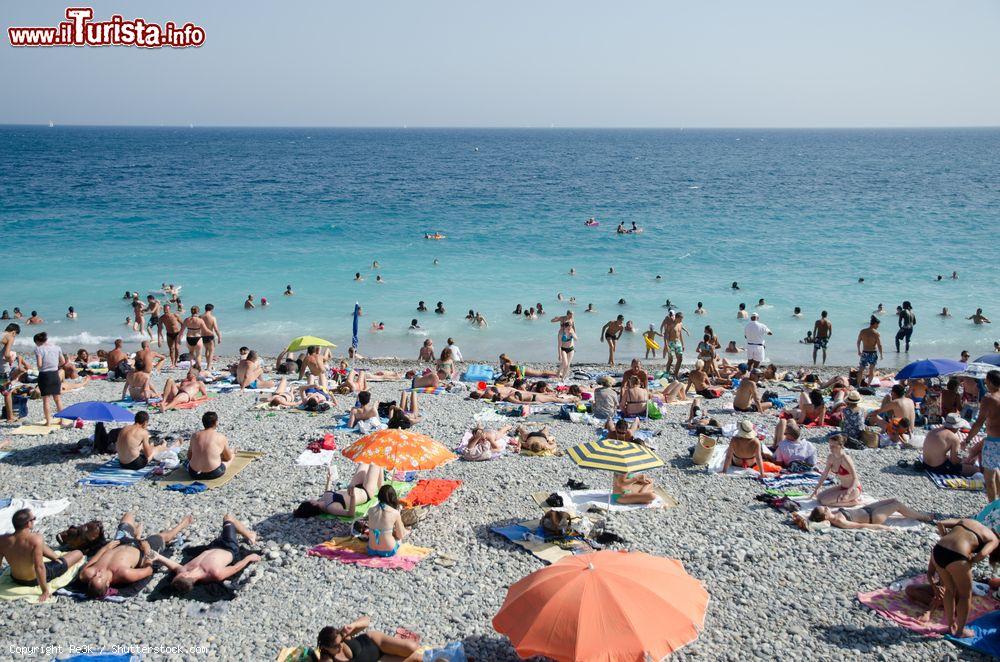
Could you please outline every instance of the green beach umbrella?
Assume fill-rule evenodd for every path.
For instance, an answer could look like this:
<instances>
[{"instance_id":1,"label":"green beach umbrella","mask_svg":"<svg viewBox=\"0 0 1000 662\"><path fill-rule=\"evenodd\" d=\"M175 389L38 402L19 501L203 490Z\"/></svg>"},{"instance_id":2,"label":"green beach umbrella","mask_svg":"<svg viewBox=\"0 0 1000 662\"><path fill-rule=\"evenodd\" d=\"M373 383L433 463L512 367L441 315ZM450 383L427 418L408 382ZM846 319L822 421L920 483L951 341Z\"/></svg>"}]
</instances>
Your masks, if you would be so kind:
<instances>
[{"instance_id":1,"label":"green beach umbrella","mask_svg":"<svg viewBox=\"0 0 1000 662\"><path fill-rule=\"evenodd\" d=\"M328 347L336 348L336 345L329 341L315 336L301 336L292 340L286 351L291 352L300 351L309 347L309 346Z\"/></svg>"}]
</instances>

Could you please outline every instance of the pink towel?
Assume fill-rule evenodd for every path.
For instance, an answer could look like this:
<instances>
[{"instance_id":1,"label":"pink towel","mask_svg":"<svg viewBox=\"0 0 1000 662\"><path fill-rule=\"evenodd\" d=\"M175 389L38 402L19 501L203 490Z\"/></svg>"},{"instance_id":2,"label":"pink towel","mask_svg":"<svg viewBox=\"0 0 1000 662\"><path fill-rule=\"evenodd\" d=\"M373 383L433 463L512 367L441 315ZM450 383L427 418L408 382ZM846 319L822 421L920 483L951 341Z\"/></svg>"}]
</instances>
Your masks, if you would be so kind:
<instances>
[{"instance_id":1,"label":"pink towel","mask_svg":"<svg viewBox=\"0 0 1000 662\"><path fill-rule=\"evenodd\" d=\"M943 609L937 609L932 613L929 621L925 622L918 620L925 610L907 599L903 591L894 591L888 588L866 593L857 593L860 602L885 618L896 623L905 628L930 637L940 637L948 632ZM990 597L982 596L973 596L968 621L972 621L987 613L1000 608L1000 603ZM906 583L926 582L926 576L922 575Z\"/></svg>"},{"instance_id":2,"label":"pink towel","mask_svg":"<svg viewBox=\"0 0 1000 662\"><path fill-rule=\"evenodd\" d=\"M342 563L374 568L411 570L433 551L432 550L403 543L397 553L391 557L372 556L366 553L366 542L350 537L338 537L309 549L308 554L338 561Z\"/></svg>"}]
</instances>

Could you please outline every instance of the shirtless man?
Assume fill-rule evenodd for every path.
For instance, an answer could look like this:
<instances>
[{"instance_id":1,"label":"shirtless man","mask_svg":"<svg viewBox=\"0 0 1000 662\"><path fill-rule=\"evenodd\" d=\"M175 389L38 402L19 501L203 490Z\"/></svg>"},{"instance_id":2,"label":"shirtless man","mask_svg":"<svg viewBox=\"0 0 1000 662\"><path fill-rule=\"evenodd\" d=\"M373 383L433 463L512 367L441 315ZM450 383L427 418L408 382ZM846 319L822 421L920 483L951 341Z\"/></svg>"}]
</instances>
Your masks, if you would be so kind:
<instances>
[{"instance_id":1,"label":"shirtless man","mask_svg":"<svg viewBox=\"0 0 1000 662\"><path fill-rule=\"evenodd\" d=\"M146 312L150 313L147 327L147 331L151 339L153 334L153 328L155 327L157 331L157 345L162 347L163 333L163 325L159 319L162 312L162 304L150 293L147 298Z\"/></svg>"},{"instance_id":2,"label":"shirtless man","mask_svg":"<svg viewBox=\"0 0 1000 662\"><path fill-rule=\"evenodd\" d=\"M906 396L906 387L902 384L896 384L892 387L890 395L886 396L881 407L868 415L868 424L878 426L890 432L898 426L898 422L903 418L907 421L909 430L913 430L915 426L915 404L912 399ZM888 414L888 422L878 415L883 413Z\"/></svg>"},{"instance_id":3,"label":"shirtless man","mask_svg":"<svg viewBox=\"0 0 1000 662\"><path fill-rule=\"evenodd\" d=\"M634 375L638 378L640 387L646 388L648 384L648 373L642 368L641 363L638 358L633 358L630 363L630 368L623 373L622 381L619 396L621 398L623 397L625 386L629 381L629 377Z\"/></svg>"},{"instance_id":4,"label":"shirtless man","mask_svg":"<svg viewBox=\"0 0 1000 662\"><path fill-rule=\"evenodd\" d=\"M987 437L969 451L969 460L979 456L981 459L980 463L984 471L988 501L992 502L1000 496L1000 370L991 370L986 374L985 382L988 393L981 399L979 414L965 440L966 445L973 439L985 425Z\"/></svg>"},{"instance_id":5,"label":"shirtless man","mask_svg":"<svg viewBox=\"0 0 1000 662\"><path fill-rule=\"evenodd\" d=\"M828 319L828 311L821 311L821 318L815 322L813 332L813 363L816 364L818 352L822 349L823 365L825 366L827 355L827 349L829 341L832 335L832 324Z\"/></svg>"},{"instance_id":6,"label":"shirtless man","mask_svg":"<svg viewBox=\"0 0 1000 662\"><path fill-rule=\"evenodd\" d=\"M688 333L687 329L683 327L683 313L677 312L672 316L668 315L661 327L664 337L665 342L663 348L664 356L668 356L665 371L669 373L675 360L674 374L675 378L679 375L685 346L683 334ZM668 320L673 320L668 324Z\"/></svg>"},{"instance_id":7,"label":"shirtless man","mask_svg":"<svg viewBox=\"0 0 1000 662\"><path fill-rule=\"evenodd\" d=\"M148 429L149 414L145 411L140 411L135 414L133 423L121 428L116 440L116 450L122 469L131 470L139 470L145 468L154 455L154 449L150 441Z\"/></svg>"},{"instance_id":8,"label":"shirtless man","mask_svg":"<svg viewBox=\"0 0 1000 662\"><path fill-rule=\"evenodd\" d=\"M201 350L203 346L202 339L205 336L210 336L213 334L200 315L200 310L198 306L192 306L190 309L190 315L182 323L186 336L186 341L193 363L200 363L201 354Z\"/></svg>"},{"instance_id":9,"label":"shirtless man","mask_svg":"<svg viewBox=\"0 0 1000 662\"><path fill-rule=\"evenodd\" d=\"M667 329L673 326L675 322L675 313L673 309L669 309L667 314L662 321L660 327L660 333L664 340L662 348L662 357L665 359L670 351L669 344L667 341Z\"/></svg>"},{"instance_id":10,"label":"shirtless man","mask_svg":"<svg viewBox=\"0 0 1000 662\"><path fill-rule=\"evenodd\" d=\"M968 320L972 320L976 325L989 324L992 322L983 314L983 308L977 308L975 314L967 318Z\"/></svg>"},{"instance_id":11,"label":"shirtless man","mask_svg":"<svg viewBox=\"0 0 1000 662\"><path fill-rule=\"evenodd\" d=\"M378 419L378 413L376 407L371 401L371 393L367 391L360 391L357 396L358 404L361 406L351 408L347 428L353 428L360 421L368 421L372 419Z\"/></svg>"},{"instance_id":12,"label":"shirtless man","mask_svg":"<svg viewBox=\"0 0 1000 662\"><path fill-rule=\"evenodd\" d=\"M308 346L306 354L299 368L299 379L303 379L307 371L310 373L310 381L317 379L321 387L327 389L327 369L324 356L322 355L318 346Z\"/></svg>"},{"instance_id":13,"label":"shirtless man","mask_svg":"<svg viewBox=\"0 0 1000 662\"><path fill-rule=\"evenodd\" d=\"M159 397L159 394L151 383L151 376L147 369L146 365L142 360L137 358L135 364L135 369L129 373L125 380L122 391L121 397L123 400L127 392L132 401L137 402L147 402L152 398Z\"/></svg>"},{"instance_id":14,"label":"shirtless man","mask_svg":"<svg viewBox=\"0 0 1000 662\"><path fill-rule=\"evenodd\" d=\"M608 365L614 365L614 355L616 350L617 342L620 338L624 330L624 315L618 315L616 319L606 322L601 330L601 340L607 343L609 350L609 354Z\"/></svg>"},{"instance_id":15,"label":"shirtless man","mask_svg":"<svg viewBox=\"0 0 1000 662\"><path fill-rule=\"evenodd\" d=\"M237 534L243 537L252 545L256 544L256 534L232 515L228 514L223 517L222 534L209 544L209 548L184 565L179 564L157 553L153 558L176 574L171 583L172 588L180 594L189 593L197 583L221 582L240 572L249 565L258 561L262 558L257 554L250 554L236 563L236 558L241 554Z\"/></svg>"},{"instance_id":16,"label":"shirtless man","mask_svg":"<svg viewBox=\"0 0 1000 662\"><path fill-rule=\"evenodd\" d=\"M878 330L880 322L877 317L871 316L869 326L860 331L856 343L858 354L860 358L859 371L859 378L867 370L867 383L871 383L874 379L875 367L879 359L884 358L881 337Z\"/></svg>"},{"instance_id":17,"label":"shirtless man","mask_svg":"<svg viewBox=\"0 0 1000 662\"><path fill-rule=\"evenodd\" d=\"M78 578L85 586L87 595L94 599L103 599L112 587L132 584L153 575L152 561L153 554L162 552L167 545L183 530L193 522L193 515L187 515L174 527L145 538L141 537L142 525L136 523L133 513L127 511L121 518L114 539L103 546L81 569Z\"/></svg>"},{"instance_id":18,"label":"shirtless man","mask_svg":"<svg viewBox=\"0 0 1000 662\"><path fill-rule=\"evenodd\" d=\"M182 328L182 324L181 320L177 314L173 312L171 306L168 304L163 306L163 311L159 317L159 322L165 332L168 351L172 367L176 367L180 350L180 335Z\"/></svg>"},{"instance_id":19,"label":"shirtless man","mask_svg":"<svg viewBox=\"0 0 1000 662\"><path fill-rule=\"evenodd\" d=\"M753 369L746 377L741 380L734 396L733 406L736 411L743 412L762 412L766 411L772 407L772 402L764 402L760 399L757 387L756 382L760 375L759 371Z\"/></svg>"},{"instance_id":20,"label":"shirtless man","mask_svg":"<svg viewBox=\"0 0 1000 662\"><path fill-rule=\"evenodd\" d=\"M216 430L219 418L215 412L209 411L202 416L203 430L196 432L192 437L188 454L188 459L185 466L192 479L197 480L208 480L218 478L224 475L229 465L235 457L235 450L230 446L227 438Z\"/></svg>"},{"instance_id":21,"label":"shirtless man","mask_svg":"<svg viewBox=\"0 0 1000 662\"><path fill-rule=\"evenodd\" d=\"M49 582L66 573L68 569L85 558L81 551L75 550L60 556L47 546L40 535L33 532L35 517L30 509L25 508L17 511L12 515L13 534L0 535L0 566L6 560L10 567L10 576L14 583L23 586L38 586L41 590L40 602L46 601L52 594Z\"/></svg>"},{"instance_id":22,"label":"shirtless man","mask_svg":"<svg viewBox=\"0 0 1000 662\"><path fill-rule=\"evenodd\" d=\"M694 369L689 372L687 376L687 386L684 393L693 391L698 395L708 399L714 399L716 396L712 392L708 390L710 383L708 375L704 370L705 362L700 359L695 362Z\"/></svg>"},{"instance_id":23,"label":"shirtless man","mask_svg":"<svg viewBox=\"0 0 1000 662\"><path fill-rule=\"evenodd\" d=\"M156 372L158 373L162 364L167 357L151 349L149 342L144 340L141 344L141 349L137 351L135 359L137 364L141 360L146 367L148 373Z\"/></svg>"},{"instance_id":24,"label":"shirtless man","mask_svg":"<svg viewBox=\"0 0 1000 662\"><path fill-rule=\"evenodd\" d=\"M161 413L169 409L176 409L178 405L190 402L200 396L207 397L208 393L204 384L199 379L199 371L195 368L191 368L180 384L176 384L172 378L168 379L164 387L161 401L159 405Z\"/></svg>"},{"instance_id":25,"label":"shirtless man","mask_svg":"<svg viewBox=\"0 0 1000 662\"><path fill-rule=\"evenodd\" d=\"M960 454L960 448L962 440L959 431L969 426L957 413L951 413L945 419L943 424L927 433L922 450L922 459L927 471L935 474L968 476L974 474L977 470L974 465L963 464Z\"/></svg>"},{"instance_id":26,"label":"shirtless man","mask_svg":"<svg viewBox=\"0 0 1000 662\"><path fill-rule=\"evenodd\" d=\"M215 351L215 346L221 343L222 337L217 320L214 315L214 305L210 303L205 305L205 311L200 317L204 321L207 332L202 337L202 342L205 352L205 366L206 370L210 370Z\"/></svg>"},{"instance_id":27,"label":"shirtless man","mask_svg":"<svg viewBox=\"0 0 1000 662\"><path fill-rule=\"evenodd\" d=\"M122 349L123 339L116 339L114 343L114 347L111 351L107 353L106 360L108 368L108 374L117 378L122 378L126 377L131 368L126 354ZM123 361L127 365L121 365Z\"/></svg>"},{"instance_id":28,"label":"shirtless man","mask_svg":"<svg viewBox=\"0 0 1000 662\"><path fill-rule=\"evenodd\" d=\"M263 379L264 371L260 364L258 356L255 351L251 350L238 363L236 371L236 378L241 390L249 389L268 389L274 387L274 382Z\"/></svg>"},{"instance_id":29,"label":"shirtless man","mask_svg":"<svg viewBox=\"0 0 1000 662\"><path fill-rule=\"evenodd\" d=\"M16 354L13 349L14 343L20 332L20 327L17 323L12 323L7 325L2 335L0 335L0 370L3 365L9 364L14 365Z\"/></svg>"}]
</instances>

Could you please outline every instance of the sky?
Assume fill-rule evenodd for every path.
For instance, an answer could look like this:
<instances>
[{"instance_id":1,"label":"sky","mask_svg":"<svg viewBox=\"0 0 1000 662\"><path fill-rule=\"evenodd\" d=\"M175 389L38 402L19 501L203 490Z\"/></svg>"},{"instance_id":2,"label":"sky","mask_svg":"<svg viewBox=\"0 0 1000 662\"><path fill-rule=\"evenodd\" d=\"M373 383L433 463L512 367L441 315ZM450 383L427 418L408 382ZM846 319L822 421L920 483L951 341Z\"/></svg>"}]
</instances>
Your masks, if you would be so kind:
<instances>
[{"instance_id":1,"label":"sky","mask_svg":"<svg viewBox=\"0 0 1000 662\"><path fill-rule=\"evenodd\" d=\"M485 2L474 0L381 0L377 2L301 0L295 2L202 0L89 2L99 20L116 13L157 22L193 22L205 28L206 44L193 49L83 48L11 48L6 27L57 25L69 1L7 0L2 4L3 43L0 47L0 123L132 125L269 126L602 127L855 127L1000 126L1000 3L995 0L843 0L820 2L797 0L564 0Z\"/></svg>"}]
</instances>

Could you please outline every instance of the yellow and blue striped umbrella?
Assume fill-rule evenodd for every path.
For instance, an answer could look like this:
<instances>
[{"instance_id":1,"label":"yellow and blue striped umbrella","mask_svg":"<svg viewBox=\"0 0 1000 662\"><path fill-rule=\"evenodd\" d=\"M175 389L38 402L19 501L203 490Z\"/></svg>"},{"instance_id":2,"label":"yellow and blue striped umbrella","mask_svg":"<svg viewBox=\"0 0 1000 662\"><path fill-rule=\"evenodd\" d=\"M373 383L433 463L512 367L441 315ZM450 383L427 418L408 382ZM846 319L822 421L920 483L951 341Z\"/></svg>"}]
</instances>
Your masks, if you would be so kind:
<instances>
[{"instance_id":1,"label":"yellow and blue striped umbrella","mask_svg":"<svg viewBox=\"0 0 1000 662\"><path fill-rule=\"evenodd\" d=\"M617 440L605 439L570 447L567 452L571 459L578 465L585 468L611 471L622 473L628 473L650 469L663 466L664 462L657 456L641 444Z\"/></svg>"}]
</instances>

